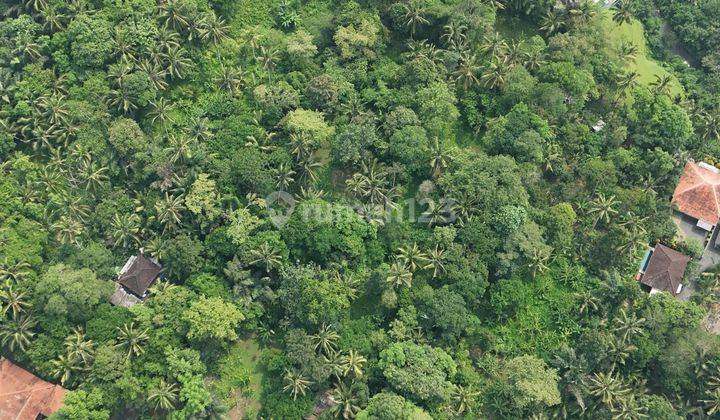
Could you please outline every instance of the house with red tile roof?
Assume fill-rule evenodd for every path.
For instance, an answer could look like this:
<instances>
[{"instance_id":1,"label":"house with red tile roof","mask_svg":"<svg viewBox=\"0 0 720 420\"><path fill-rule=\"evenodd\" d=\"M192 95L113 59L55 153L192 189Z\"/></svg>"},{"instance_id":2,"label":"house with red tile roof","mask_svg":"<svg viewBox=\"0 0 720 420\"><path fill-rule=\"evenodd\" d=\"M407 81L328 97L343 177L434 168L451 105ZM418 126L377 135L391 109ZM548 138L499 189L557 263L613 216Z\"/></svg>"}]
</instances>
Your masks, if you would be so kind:
<instances>
[{"instance_id":1,"label":"house with red tile roof","mask_svg":"<svg viewBox=\"0 0 720 420\"><path fill-rule=\"evenodd\" d=\"M48 417L61 408L65 390L60 386L44 381L26 370L14 364L7 359L0 357L0 420L34 420Z\"/></svg>"},{"instance_id":2,"label":"house with red tile roof","mask_svg":"<svg viewBox=\"0 0 720 420\"><path fill-rule=\"evenodd\" d=\"M672 202L677 211L696 220L696 226L710 233L720 220L720 170L713 166L703 162L699 163L688 162L673 195Z\"/></svg>"}]
</instances>

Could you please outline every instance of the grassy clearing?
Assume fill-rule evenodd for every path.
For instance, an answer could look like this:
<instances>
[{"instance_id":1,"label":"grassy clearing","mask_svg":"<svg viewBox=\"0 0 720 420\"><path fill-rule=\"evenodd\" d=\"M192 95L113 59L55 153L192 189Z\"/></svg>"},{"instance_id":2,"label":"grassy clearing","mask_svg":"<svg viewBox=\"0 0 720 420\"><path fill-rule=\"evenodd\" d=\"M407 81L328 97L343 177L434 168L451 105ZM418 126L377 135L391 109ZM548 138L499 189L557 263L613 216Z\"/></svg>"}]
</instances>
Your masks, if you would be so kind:
<instances>
[{"instance_id":1,"label":"grassy clearing","mask_svg":"<svg viewBox=\"0 0 720 420\"><path fill-rule=\"evenodd\" d=\"M261 351L257 342L249 338L237 342L222 359L219 363L220 376L212 385L215 392L224 399L231 409L227 416L233 419L256 418L260 410L261 386L263 378L263 373L258 366L259 359Z\"/></svg>"},{"instance_id":2,"label":"grassy clearing","mask_svg":"<svg viewBox=\"0 0 720 420\"><path fill-rule=\"evenodd\" d=\"M625 70L632 71L639 73L639 83L646 86L655 81L657 76L671 74L657 62L652 59L645 41L643 25L638 21L634 19L632 23L619 25L613 21L611 12L607 10L603 10L600 15L599 18L611 45L614 49L619 50L623 43L629 43L637 46L639 50L638 55L634 62L628 62ZM672 96L683 94L683 88L674 76L670 91Z\"/></svg>"}]
</instances>

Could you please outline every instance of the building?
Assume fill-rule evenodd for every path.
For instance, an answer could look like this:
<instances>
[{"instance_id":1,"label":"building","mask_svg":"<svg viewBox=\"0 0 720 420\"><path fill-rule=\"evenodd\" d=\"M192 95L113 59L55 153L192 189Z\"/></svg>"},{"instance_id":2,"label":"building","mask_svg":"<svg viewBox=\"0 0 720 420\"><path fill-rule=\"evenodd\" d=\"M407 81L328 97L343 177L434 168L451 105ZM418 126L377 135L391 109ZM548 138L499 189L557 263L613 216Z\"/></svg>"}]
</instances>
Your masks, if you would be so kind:
<instances>
[{"instance_id":1,"label":"building","mask_svg":"<svg viewBox=\"0 0 720 420\"><path fill-rule=\"evenodd\" d=\"M157 279L162 269L162 267L157 260L146 256L141 252L139 255L131 256L120 271L116 285L116 290L110 298L110 302L114 305L128 307L142 302L147 296L148 290Z\"/></svg>"},{"instance_id":2,"label":"building","mask_svg":"<svg viewBox=\"0 0 720 420\"><path fill-rule=\"evenodd\" d=\"M675 297L682 291L683 285L682 283L687 266L692 258L659 243L655 248L651 248L646 254L641 264L637 278L647 291L651 294L663 291L669 292Z\"/></svg>"},{"instance_id":3,"label":"building","mask_svg":"<svg viewBox=\"0 0 720 420\"><path fill-rule=\"evenodd\" d=\"M45 381L35 376L31 373L0 356L0 419L7 420L34 420L48 417L61 407L65 391L62 387Z\"/></svg>"},{"instance_id":4,"label":"building","mask_svg":"<svg viewBox=\"0 0 720 420\"><path fill-rule=\"evenodd\" d=\"M720 219L720 170L713 166L703 162L699 163L688 162L673 195L672 202L678 212L694 221L697 227L707 232L712 232Z\"/></svg>"}]
</instances>

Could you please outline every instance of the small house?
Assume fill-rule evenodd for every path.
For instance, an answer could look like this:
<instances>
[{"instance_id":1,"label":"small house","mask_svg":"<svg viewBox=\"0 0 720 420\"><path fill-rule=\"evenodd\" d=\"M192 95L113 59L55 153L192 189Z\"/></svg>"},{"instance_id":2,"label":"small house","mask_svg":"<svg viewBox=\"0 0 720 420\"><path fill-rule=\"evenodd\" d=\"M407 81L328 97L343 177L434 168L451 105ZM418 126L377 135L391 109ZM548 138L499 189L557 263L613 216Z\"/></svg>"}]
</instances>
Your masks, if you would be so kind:
<instances>
[{"instance_id":1,"label":"small house","mask_svg":"<svg viewBox=\"0 0 720 420\"><path fill-rule=\"evenodd\" d=\"M119 272L115 291L110 298L111 303L118 306L129 307L143 301L147 296L148 290L157 279L162 269L162 267L156 259L147 256L142 253L131 256Z\"/></svg>"},{"instance_id":2,"label":"small house","mask_svg":"<svg viewBox=\"0 0 720 420\"><path fill-rule=\"evenodd\" d=\"M687 266L692 258L659 243L655 248L651 248L645 255L641 264L637 278L645 290L652 294L664 291L671 293L673 296L677 296L682 291L683 285L682 283Z\"/></svg>"},{"instance_id":3,"label":"small house","mask_svg":"<svg viewBox=\"0 0 720 420\"><path fill-rule=\"evenodd\" d=\"M47 418L61 408L65 390L61 386L44 381L21 367L14 364L7 359L0 357L0 419L25 420L33 420Z\"/></svg>"}]
</instances>

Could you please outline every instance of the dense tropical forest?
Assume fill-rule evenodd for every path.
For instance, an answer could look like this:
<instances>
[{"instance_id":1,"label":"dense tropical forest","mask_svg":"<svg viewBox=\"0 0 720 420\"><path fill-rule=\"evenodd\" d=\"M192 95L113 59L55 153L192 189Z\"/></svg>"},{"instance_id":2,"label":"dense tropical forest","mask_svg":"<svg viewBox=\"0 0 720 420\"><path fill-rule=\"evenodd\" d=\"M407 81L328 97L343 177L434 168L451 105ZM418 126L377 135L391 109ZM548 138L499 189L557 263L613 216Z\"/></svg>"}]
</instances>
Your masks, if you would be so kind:
<instances>
[{"instance_id":1,"label":"dense tropical forest","mask_svg":"<svg viewBox=\"0 0 720 420\"><path fill-rule=\"evenodd\" d=\"M720 344L704 322L720 298L720 277L691 263L685 278L696 286L690 300L644 292L634 277L646 248L660 241L698 259L703 247L678 235L670 199L687 160L720 163L720 1L636 0L609 5L585 0L0 0L0 355L69 391L55 419L162 418L364 419L549 418L628 419L712 418L720 416ZM142 303L126 307L108 302L125 261L141 252L162 264L163 272Z\"/></svg>"}]
</instances>

